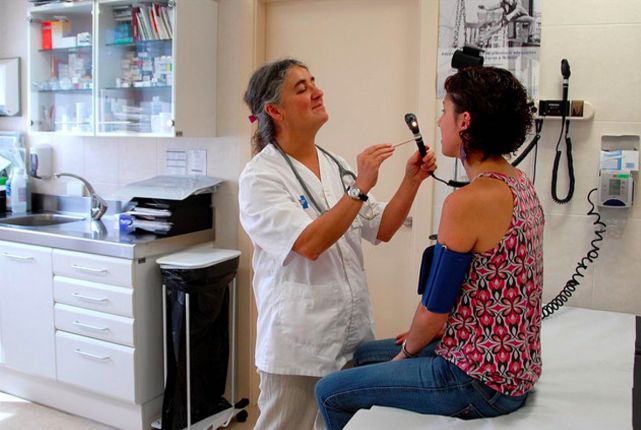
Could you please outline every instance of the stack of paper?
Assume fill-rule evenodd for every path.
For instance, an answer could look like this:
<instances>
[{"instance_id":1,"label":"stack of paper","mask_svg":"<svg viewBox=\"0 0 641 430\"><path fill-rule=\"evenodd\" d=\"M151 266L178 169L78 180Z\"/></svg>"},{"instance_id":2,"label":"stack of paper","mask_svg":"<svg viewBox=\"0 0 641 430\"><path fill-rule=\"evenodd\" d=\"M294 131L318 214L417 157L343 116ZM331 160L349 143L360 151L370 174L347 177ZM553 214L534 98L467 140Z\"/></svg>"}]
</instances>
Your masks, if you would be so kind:
<instances>
[{"instance_id":1,"label":"stack of paper","mask_svg":"<svg viewBox=\"0 0 641 430\"><path fill-rule=\"evenodd\" d=\"M173 213L169 210L169 206L161 203L149 204L162 207L157 208L142 206L137 206L126 212L128 214L132 216L134 220L132 225L137 229L141 229L147 231L160 234L167 234L174 225L168 219Z\"/></svg>"}]
</instances>

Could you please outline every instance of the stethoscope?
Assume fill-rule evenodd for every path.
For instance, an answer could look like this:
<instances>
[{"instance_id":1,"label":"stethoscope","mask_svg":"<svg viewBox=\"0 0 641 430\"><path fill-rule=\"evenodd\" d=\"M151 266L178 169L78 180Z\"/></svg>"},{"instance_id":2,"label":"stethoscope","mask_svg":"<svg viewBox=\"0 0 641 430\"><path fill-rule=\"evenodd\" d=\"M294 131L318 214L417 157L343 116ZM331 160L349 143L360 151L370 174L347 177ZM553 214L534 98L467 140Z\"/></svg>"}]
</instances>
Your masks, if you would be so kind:
<instances>
[{"instance_id":1,"label":"stethoscope","mask_svg":"<svg viewBox=\"0 0 641 430\"><path fill-rule=\"evenodd\" d=\"M303 189L309 200L312 205L321 216L325 212L329 209L324 210L318 203L295 167L290 158L275 141L272 142L274 146L284 159L286 161L294 175ZM317 149L330 158L335 163L338 168L344 191L346 192L351 185L356 181L356 174L350 170L345 168L336 157L318 145L315 145Z\"/></svg>"}]
</instances>

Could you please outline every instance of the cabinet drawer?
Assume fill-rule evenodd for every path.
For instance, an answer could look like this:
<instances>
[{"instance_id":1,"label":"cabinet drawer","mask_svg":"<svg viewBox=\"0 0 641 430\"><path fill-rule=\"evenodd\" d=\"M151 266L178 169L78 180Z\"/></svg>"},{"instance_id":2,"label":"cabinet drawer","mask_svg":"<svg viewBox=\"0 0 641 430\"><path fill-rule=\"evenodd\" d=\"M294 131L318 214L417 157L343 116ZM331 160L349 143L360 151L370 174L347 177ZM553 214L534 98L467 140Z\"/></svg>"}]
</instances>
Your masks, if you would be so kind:
<instances>
[{"instance_id":1,"label":"cabinet drawer","mask_svg":"<svg viewBox=\"0 0 641 430\"><path fill-rule=\"evenodd\" d=\"M59 275L126 287L133 287L132 279L133 261L125 259L60 250L53 250L53 271L55 275Z\"/></svg>"},{"instance_id":2,"label":"cabinet drawer","mask_svg":"<svg viewBox=\"0 0 641 430\"><path fill-rule=\"evenodd\" d=\"M53 280L54 290L54 298L56 302L112 314L129 317L133 317L133 289L114 286L87 281L74 279L61 276L55 276Z\"/></svg>"},{"instance_id":3,"label":"cabinet drawer","mask_svg":"<svg viewBox=\"0 0 641 430\"><path fill-rule=\"evenodd\" d=\"M129 346L134 346L134 320L131 318L122 317L89 310L77 308L62 304L56 304L54 309L55 323L56 329L117 343Z\"/></svg>"},{"instance_id":4,"label":"cabinet drawer","mask_svg":"<svg viewBox=\"0 0 641 430\"><path fill-rule=\"evenodd\" d=\"M56 335L57 376L59 381L63 382L125 401L135 403L135 380L134 375L135 349L63 332L57 330Z\"/></svg>"}]
</instances>

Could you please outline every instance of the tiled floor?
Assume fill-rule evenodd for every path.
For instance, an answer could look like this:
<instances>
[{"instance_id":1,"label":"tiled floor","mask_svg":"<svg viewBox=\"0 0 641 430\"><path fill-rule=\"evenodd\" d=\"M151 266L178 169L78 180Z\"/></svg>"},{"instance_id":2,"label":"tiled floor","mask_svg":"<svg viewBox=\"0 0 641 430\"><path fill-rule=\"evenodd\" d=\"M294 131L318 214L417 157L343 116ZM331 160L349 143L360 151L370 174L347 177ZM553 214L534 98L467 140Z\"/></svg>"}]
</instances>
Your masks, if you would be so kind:
<instances>
[{"instance_id":1,"label":"tiled floor","mask_svg":"<svg viewBox=\"0 0 641 430\"><path fill-rule=\"evenodd\" d=\"M0 429L5 430L31 430L35 429L44 430L113 430L111 427L36 404L0 392ZM258 415L258 409L255 407L248 408L249 417L247 421L243 423L239 423L234 420L227 428L233 430L249 430L253 428Z\"/></svg>"}]
</instances>

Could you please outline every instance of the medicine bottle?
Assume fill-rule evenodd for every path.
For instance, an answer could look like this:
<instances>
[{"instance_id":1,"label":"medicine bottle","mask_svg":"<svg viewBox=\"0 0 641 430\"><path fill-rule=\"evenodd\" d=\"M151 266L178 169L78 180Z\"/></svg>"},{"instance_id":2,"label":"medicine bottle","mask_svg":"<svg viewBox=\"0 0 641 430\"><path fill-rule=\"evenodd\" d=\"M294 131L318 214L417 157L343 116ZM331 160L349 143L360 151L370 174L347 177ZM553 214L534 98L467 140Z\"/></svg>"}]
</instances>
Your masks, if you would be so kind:
<instances>
[{"instance_id":1,"label":"medicine bottle","mask_svg":"<svg viewBox=\"0 0 641 430\"><path fill-rule=\"evenodd\" d=\"M7 209L10 209L13 214L18 214L27 212L28 208L28 177L24 168L14 168L11 173L7 187Z\"/></svg>"}]
</instances>

